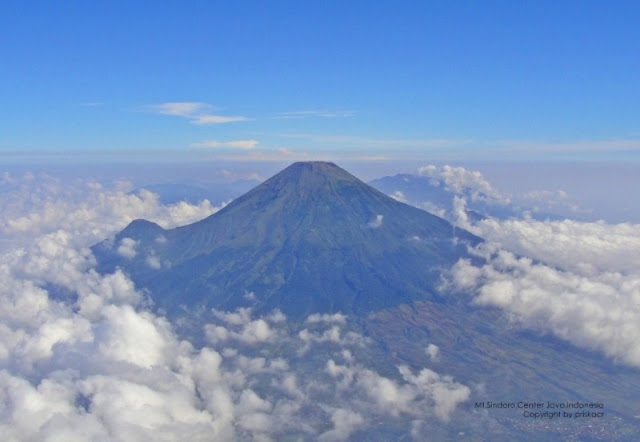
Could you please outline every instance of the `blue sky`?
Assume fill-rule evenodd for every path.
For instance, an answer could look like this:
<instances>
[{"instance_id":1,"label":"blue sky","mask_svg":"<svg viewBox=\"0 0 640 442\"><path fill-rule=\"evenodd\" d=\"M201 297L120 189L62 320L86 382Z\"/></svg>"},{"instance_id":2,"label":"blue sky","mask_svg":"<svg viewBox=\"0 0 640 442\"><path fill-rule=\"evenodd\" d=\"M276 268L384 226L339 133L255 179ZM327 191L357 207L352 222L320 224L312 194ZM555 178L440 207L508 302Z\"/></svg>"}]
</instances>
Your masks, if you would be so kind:
<instances>
[{"instance_id":1,"label":"blue sky","mask_svg":"<svg viewBox=\"0 0 640 442\"><path fill-rule=\"evenodd\" d=\"M636 2L566 1L418 2L117 2L44 2L2 2L0 9L0 97L0 154L4 157L68 153L146 158L285 158L298 155L320 157L338 152L356 157L429 157L439 159L640 160L640 3Z\"/></svg>"}]
</instances>

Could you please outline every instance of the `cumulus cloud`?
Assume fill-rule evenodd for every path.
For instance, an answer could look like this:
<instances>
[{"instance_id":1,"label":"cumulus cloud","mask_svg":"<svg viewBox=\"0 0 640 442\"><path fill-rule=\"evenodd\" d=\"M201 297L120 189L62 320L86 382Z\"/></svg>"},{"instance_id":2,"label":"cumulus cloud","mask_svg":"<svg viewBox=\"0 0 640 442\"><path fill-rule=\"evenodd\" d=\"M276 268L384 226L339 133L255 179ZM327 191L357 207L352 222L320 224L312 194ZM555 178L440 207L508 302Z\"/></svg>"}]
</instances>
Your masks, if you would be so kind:
<instances>
[{"instance_id":1,"label":"cumulus cloud","mask_svg":"<svg viewBox=\"0 0 640 442\"><path fill-rule=\"evenodd\" d=\"M154 255L156 254L150 254L146 257L145 262L150 268L158 270L162 267L162 265L159 260L157 256Z\"/></svg>"},{"instance_id":2,"label":"cumulus cloud","mask_svg":"<svg viewBox=\"0 0 640 442\"><path fill-rule=\"evenodd\" d=\"M332 429L320 435L319 440L324 441L348 440L350 435L364 424L364 419L360 413L349 410L338 408L331 413L331 420L333 425Z\"/></svg>"},{"instance_id":3,"label":"cumulus cloud","mask_svg":"<svg viewBox=\"0 0 640 442\"><path fill-rule=\"evenodd\" d=\"M259 316L250 308L208 312L203 332L207 340L197 347L174 329L174 324L150 309L150 301L120 269L109 275L96 273L89 245L122 229L131 219L148 218L168 227L207 215L216 209L208 205L161 205L152 193L130 195L94 182L78 181L79 194L69 195L57 180L47 178L43 187L33 179L3 194L2 206L12 209L2 213L2 232L16 245L0 251L0 428L5 440L275 440L291 438L334 440L347 439L382 422L399 420L446 420L463 400L464 386L441 374L425 375L398 366L395 376L380 374L375 367L366 367L359 356L372 343L354 329L342 313L312 315L296 327L278 310ZM353 381L349 385L325 369L329 361ZM135 244L124 237L117 246L131 256L135 251ZM29 204L23 205L15 195L25 196L28 189L34 190ZM159 265L152 254L145 258L151 269ZM390 400L381 398L386 391L397 392Z\"/></svg>"},{"instance_id":4,"label":"cumulus cloud","mask_svg":"<svg viewBox=\"0 0 640 442\"><path fill-rule=\"evenodd\" d=\"M329 359L326 369L329 374L336 379L343 394L348 397L355 390L361 390L370 401L370 406L395 416L403 414L418 416L422 413L429 414L435 411L435 415L441 420L447 421L458 404L466 401L470 397L471 391L468 387L456 382L449 376L442 376L432 370L425 368L415 374L406 366L399 366L398 369L404 382L400 382L380 375L371 370L354 364L340 365Z\"/></svg>"},{"instance_id":5,"label":"cumulus cloud","mask_svg":"<svg viewBox=\"0 0 640 442\"><path fill-rule=\"evenodd\" d=\"M121 256L127 259L131 259L135 257L137 253L135 249L138 242L130 238L123 238L120 243L117 249L117 253Z\"/></svg>"},{"instance_id":6,"label":"cumulus cloud","mask_svg":"<svg viewBox=\"0 0 640 442\"><path fill-rule=\"evenodd\" d=\"M580 347L598 350L617 361L640 367L640 275L628 275L618 272L608 272L587 276L561 270L542 264L535 264L530 258L519 258L510 252L499 251L487 264L479 268L474 267L467 261L460 261L454 268L453 275L455 283L462 288L475 290L477 294L475 300L476 304L500 307L510 314L512 320L525 326L554 334Z\"/></svg>"},{"instance_id":7,"label":"cumulus cloud","mask_svg":"<svg viewBox=\"0 0 640 442\"><path fill-rule=\"evenodd\" d=\"M274 435L286 428L291 429L292 421L286 421L312 405L322 404L315 417L306 414L305 425L296 426L296 431L317 437L322 440L346 440L355 432L382 420L406 418L412 420L429 418L446 421L451 417L458 405L468 399L470 391L467 387L429 369L422 370L416 374L406 367L397 367L398 376L394 378L383 376L359 362L351 350L366 348L370 341L347 327L346 315L338 314L310 315L304 323L313 329L305 328L296 333L288 327L280 312L272 313L257 318L250 308L240 308L231 312L212 310L211 323L205 325L206 334L214 346L229 345L234 339L237 345L219 350L222 357L217 363L221 368L228 368L227 381L245 389L237 396L236 425L256 436ZM257 324L264 324L271 330L270 339L258 340L244 339L243 333ZM321 371L309 370L291 371L292 367L309 364L319 354L331 355ZM261 388L263 395L254 390L246 390L246 386L265 376L270 377L270 389ZM311 348L318 350L310 360L302 350ZM272 355L275 348L287 357L270 358L262 355ZM332 422L328 429L326 421Z\"/></svg>"},{"instance_id":8,"label":"cumulus cloud","mask_svg":"<svg viewBox=\"0 0 640 442\"><path fill-rule=\"evenodd\" d=\"M376 215L375 219L369 222L368 225L370 227L375 229L381 227L383 223L383 215Z\"/></svg>"},{"instance_id":9,"label":"cumulus cloud","mask_svg":"<svg viewBox=\"0 0 640 442\"><path fill-rule=\"evenodd\" d=\"M439 359L439 354L440 350L438 346L430 343L426 348L426 352L429 357L432 361L438 361Z\"/></svg>"},{"instance_id":10,"label":"cumulus cloud","mask_svg":"<svg viewBox=\"0 0 640 442\"><path fill-rule=\"evenodd\" d=\"M313 323L332 323L345 324L347 317L340 313L335 313L333 314L312 314L307 317L306 322Z\"/></svg>"},{"instance_id":11,"label":"cumulus cloud","mask_svg":"<svg viewBox=\"0 0 640 442\"><path fill-rule=\"evenodd\" d=\"M274 333L268 323L263 319L257 319L253 321L250 321L242 326L241 330L237 331L230 331L229 329L219 326L213 326L208 324L205 328L205 332L209 341L215 344L230 339L234 339L247 344L255 344L269 340L274 337Z\"/></svg>"},{"instance_id":12,"label":"cumulus cloud","mask_svg":"<svg viewBox=\"0 0 640 442\"><path fill-rule=\"evenodd\" d=\"M217 325L206 324L205 331L207 337L210 342L215 343L222 342L231 339L239 341L248 344L255 344L274 339L276 337L276 333L265 319L259 319L251 320L250 315L250 309L241 309L236 313L226 313L213 310L215 315L227 322L227 328ZM277 314L273 316L277 319ZM236 326L232 328L228 328L230 326Z\"/></svg>"},{"instance_id":13,"label":"cumulus cloud","mask_svg":"<svg viewBox=\"0 0 640 442\"><path fill-rule=\"evenodd\" d=\"M472 200L488 200L494 202L505 203L509 203L509 198L497 191L479 171L472 171L462 167L428 165L418 169L418 174L429 177L432 185L441 186L457 194L468 194Z\"/></svg>"},{"instance_id":14,"label":"cumulus cloud","mask_svg":"<svg viewBox=\"0 0 640 442\"><path fill-rule=\"evenodd\" d=\"M587 275L605 272L634 272L640 268L640 225L627 223L617 224L609 224L602 221L590 223L571 220L553 221L539 221L531 219L511 219L502 221L494 219L484 219L474 225L466 224L470 230L502 248L543 261L548 264L578 273Z\"/></svg>"},{"instance_id":15,"label":"cumulus cloud","mask_svg":"<svg viewBox=\"0 0 640 442\"><path fill-rule=\"evenodd\" d=\"M169 205L162 205L156 194L143 189L137 194L127 194L129 185L125 183L115 183L113 191L90 180L77 180L70 186L66 186L58 179L46 175L30 180L23 179L16 188L4 193L0 199L0 234L7 242L10 238L14 245L19 245L20 239L25 244L31 244L33 236L63 230L75 244L86 246L94 244L120 230L135 219L146 219L155 222L165 228L170 228L194 222L214 213L222 207L214 207L207 199L195 205L183 201Z\"/></svg>"},{"instance_id":16,"label":"cumulus cloud","mask_svg":"<svg viewBox=\"0 0 640 442\"><path fill-rule=\"evenodd\" d=\"M400 202L407 203L408 201L405 196L403 192L399 190L397 190L390 194L391 197Z\"/></svg>"},{"instance_id":17,"label":"cumulus cloud","mask_svg":"<svg viewBox=\"0 0 640 442\"><path fill-rule=\"evenodd\" d=\"M640 225L628 224L608 224L602 221L589 223L571 220L553 221L538 221L530 218L502 220L487 218L472 224L464 212L465 201L461 197L458 202L458 223L488 241L473 252L484 258L485 264L476 267L468 260L462 260L455 265L452 272L454 287L473 293L476 305L499 307L504 310L514 323L546 333L551 333L580 347L599 351L613 360L640 367L640 259Z\"/></svg>"}]
</instances>

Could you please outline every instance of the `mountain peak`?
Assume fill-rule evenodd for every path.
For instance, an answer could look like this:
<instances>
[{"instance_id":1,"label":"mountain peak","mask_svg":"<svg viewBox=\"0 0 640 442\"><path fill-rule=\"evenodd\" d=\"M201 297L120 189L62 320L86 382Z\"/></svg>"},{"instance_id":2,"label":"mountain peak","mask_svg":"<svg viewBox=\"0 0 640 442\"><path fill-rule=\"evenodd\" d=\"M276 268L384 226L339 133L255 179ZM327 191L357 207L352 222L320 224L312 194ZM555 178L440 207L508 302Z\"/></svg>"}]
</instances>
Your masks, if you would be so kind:
<instances>
[{"instance_id":1,"label":"mountain peak","mask_svg":"<svg viewBox=\"0 0 640 442\"><path fill-rule=\"evenodd\" d=\"M477 243L479 239L424 211L401 203L376 190L333 163L316 161L294 163L211 216L193 224L161 232L165 242L157 243L157 227L140 222L123 233L137 242L138 253L133 259L123 260L114 249L95 249L104 271L112 271L118 266L125 269L139 286L149 288L154 295L155 304L175 313L181 308L196 309L202 306L227 309L248 305L244 293L255 292L254 307L264 312L276 308L297 319L312 313L340 312L357 315L413 300L438 299L439 270L450 267L466 253L467 243ZM168 265L161 272L147 265L149 255Z\"/></svg>"},{"instance_id":2,"label":"mountain peak","mask_svg":"<svg viewBox=\"0 0 640 442\"><path fill-rule=\"evenodd\" d=\"M335 169L343 170L334 163L325 161L299 161L293 163L282 171L283 172L287 170L306 169L306 170L325 171Z\"/></svg>"},{"instance_id":3,"label":"mountain peak","mask_svg":"<svg viewBox=\"0 0 640 442\"><path fill-rule=\"evenodd\" d=\"M307 162L295 162L268 180L264 184L270 186L277 185L281 183L286 183L301 188L310 190L314 187L325 185L329 183L336 183L342 181L353 182L351 183L360 182L357 178L335 164L331 162L315 161Z\"/></svg>"}]
</instances>

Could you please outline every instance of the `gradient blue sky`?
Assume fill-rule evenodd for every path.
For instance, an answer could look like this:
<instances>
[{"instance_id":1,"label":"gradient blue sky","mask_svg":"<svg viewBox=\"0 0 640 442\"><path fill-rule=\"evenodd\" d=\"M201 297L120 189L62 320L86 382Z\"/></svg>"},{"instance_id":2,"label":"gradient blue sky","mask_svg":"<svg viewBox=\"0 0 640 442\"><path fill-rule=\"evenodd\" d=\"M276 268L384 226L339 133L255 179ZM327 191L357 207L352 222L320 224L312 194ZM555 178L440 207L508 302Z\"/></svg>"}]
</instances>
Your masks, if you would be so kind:
<instances>
[{"instance_id":1,"label":"gradient blue sky","mask_svg":"<svg viewBox=\"0 0 640 442\"><path fill-rule=\"evenodd\" d=\"M0 157L68 153L146 158L260 158L316 157L337 152L356 157L427 157L437 159L640 160L640 3L636 1L423 1L407 2L333 1L99 2L72 1L4 2L0 3L0 97Z\"/></svg>"}]
</instances>

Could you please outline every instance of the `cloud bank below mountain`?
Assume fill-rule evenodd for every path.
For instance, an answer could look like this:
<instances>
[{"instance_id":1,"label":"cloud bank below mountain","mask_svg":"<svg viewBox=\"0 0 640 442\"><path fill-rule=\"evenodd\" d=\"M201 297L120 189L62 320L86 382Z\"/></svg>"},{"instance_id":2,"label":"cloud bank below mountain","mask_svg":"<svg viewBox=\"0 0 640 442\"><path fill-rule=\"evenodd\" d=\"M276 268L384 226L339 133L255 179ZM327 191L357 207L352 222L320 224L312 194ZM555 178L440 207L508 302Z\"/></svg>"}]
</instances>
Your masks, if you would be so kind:
<instances>
[{"instance_id":1,"label":"cloud bank below mountain","mask_svg":"<svg viewBox=\"0 0 640 442\"><path fill-rule=\"evenodd\" d=\"M470 396L470 389L454 379L425 367L418 370L399 365L395 376L381 375L358 358L368 344L367 338L349 329L345 315L312 315L297 329L292 329L285 316L277 310L259 318L249 309L206 312L205 345L199 348L177 335L174 324L152 311L148 295L138 290L122 271L100 276L93 268L94 260L88 247L99 239L113 235L133 219L146 218L168 227L196 220L217 210L205 201L198 206L182 203L163 207L151 192L129 195L118 189L108 190L98 183L82 182L76 190L64 190L50 179L43 183L33 179L4 193L1 230L10 247L1 253L0 276L0 425L4 440L232 440L272 440L291 434L328 440L343 440L382 421L414 420L416 431L434 421L446 422ZM306 357L315 350L326 357L317 364ZM134 254L135 244L123 243L123 254ZM31 203L21 207L14 204L30 193Z\"/></svg>"},{"instance_id":2,"label":"cloud bank below mountain","mask_svg":"<svg viewBox=\"0 0 640 442\"><path fill-rule=\"evenodd\" d=\"M610 224L601 221L589 223L570 220L554 221L540 221L529 218L501 220L490 218L471 223L464 210L466 200L456 199L457 224L486 239L486 243L473 252L487 260L484 265L474 267L469 260L460 260L452 269L452 279L455 289L472 292L476 305L497 307L505 311L514 323L545 333L551 333L579 347L599 351L615 361L640 368L640 240L640 225L626 223Z\"/></svg>"}]
</instances>

